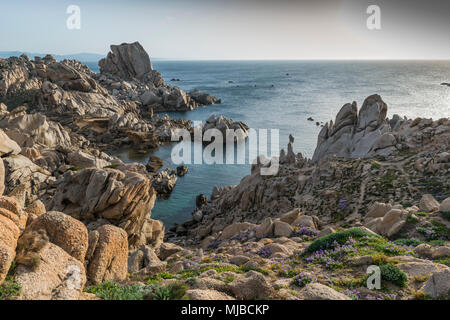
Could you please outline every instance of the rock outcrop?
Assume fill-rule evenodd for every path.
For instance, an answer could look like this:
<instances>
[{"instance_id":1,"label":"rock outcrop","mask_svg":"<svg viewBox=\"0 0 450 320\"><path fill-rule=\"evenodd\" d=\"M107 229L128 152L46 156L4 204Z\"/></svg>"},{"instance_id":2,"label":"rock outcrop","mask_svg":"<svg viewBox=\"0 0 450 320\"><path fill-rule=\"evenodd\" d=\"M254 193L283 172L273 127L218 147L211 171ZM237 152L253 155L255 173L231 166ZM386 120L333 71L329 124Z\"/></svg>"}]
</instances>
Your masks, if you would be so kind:
<instances>
[{"instance_id":1,"label":"rock outcrop","mask_svg":"<svg viewBox=\"0 0 450 320\"><path fill-rule=\"evenodd\" d=\"M27 227L27 231L34 231L45 230L50 242L65 250L71 256L83 263L88 249L88 231L83 223L61 212L52 211L43 214L38 217Z\"/></svg>"},{"instance_id":2,"label":"rock outcrop","mask_svg":"<svg viewBox=\"0 0 450 320\"><path fill-rule=\"evenodd\" d=\"M17 205L14 199L0 196L0 231L1 229L0 238L0 284L3 282L11 266L16 254L17 241L20 234L20 222L17 210Z\"/></svg>"},{"instance_id":3,"label":"rock outcrop","mask_svg":"<svg viewBox=\"0 0 450 320\"><path fill-rule=\"evenodd\" d=\"M6 135L4 131L0 129L0 156L11 155L16 155L20 153L21 149L17 143L9 138L8 135Z\"/></svg>"},{"instance_id":4,"label":"rock outcrop","mask_svg":"<svg viewBox=\"0 0 450 320\"><path fill-rule=\"evenodd\" d=\"M153 70L149 55L140 44L138 41L130 44L126 43L119 45L110 45L111 52L108 53L107 57L99 61L100 71L102 73L108 73L114 75L116 75L125 80L129 80L136 78L145 82L149 80L157 86L161 86L163 84L163 80L161 76L157 71Z\"/></svg>"},{"instance_id":5,"label":"rock outcrop","mask_svg":"<svg viewBox=\"0 0 450 320\"><path fill-rule=\"evenodd\" d=\"M17 267L15 280L21 288L21 293L18 299L25 300L77 300L79 299L86 281L86 276L83 264L58 246L48 242L39 253L36 267L32 267L19 264Z\"/></svg>"},{"instance_id":6,"label":"rock outcrop","mask_svg":"<svg viewBox=\"0 0 450 320\"><path fill-rule=\"evenodd\" d=\"M212 129L218 130L222 134L221 141L225 144L228 138L227 133L228 129L232 135L229 138L231 142L240 141L245 141L249 134L249 127L240 121L236 122L221 115L216 118L216 115L213 114L207 119L205 123L202 127L203 136L209 131L213 138L215 135Z\"/></svg>"},{"instance_id":7,"label":"rock outcrop","mask_svg":"<svg viewBox=\"0 0 450 320\"><path fill-rule=\"evenodd\" d=\"M220 103L220 99L198 90L194 90L188 93L185 92L178 87L165 84L163 79L160 73L153 69L149 56L142 46L137 42L132 43L125 43L118 45L111 45L111 52L108 53L107 57L99 61L100 71L100 75L96 76L99 82L109 90L110 94L122 101L130 101L143 106L148 110L146 113L174 111L186 111L195 109L199 106Z\"/></svg>"},{"instance_id":8,"label":"rock outcrop","mask_svg":"<svg viewBox=\"0 0 450 320\"><path fill-rule=\"evenodd\" d=\"M3 195L5 188L5 169L3 161L0 156L0 196Z\"/></svg>"},{"instance_id":9,"label":"rock outcrop","mask_svg":"<svg viewBox=\"0 0 450 320\"><path fill-rule=\"evenodd\" d=\"M128 246L127 234L123 229L110 225L104 225L94 231L91 231L89 235L89 249L86 257L87 263L87 273L89 281L96 284L106 281L117 281L124 280L127 274Z\"/></svg>"},{"instance_id":10,"label":"rock outcrop","mask_svg":"<svg viewBox=\"0 0 450 320\"><path fill-rule=\"evenodd\" d=\"M63 212L87 224L91 223L94 228L102 220L122 228L127 232L130 248L139 246L146 243L147 238L144 232L146 223L154 204L156 194L148 178L138 173L129 171L122 171L114 169L101 169L89 168L76 173L67 171L58 183L58 187L53 199L47 205L50 210Z\"/></svg>"},{"instance_id":11,"label":"rock outcrop","mask_svg":"<svg viewBox=\"0 0 450 320\"><path fill-rule=\"evenodd\" d=\"M438 141L438 137L448 131L448 127L436 130L440 121L444 123L449 121L442 119L435 123L431 120L418 118L414 120L401 119L397 114L390 120L386 118L387 106L378 94L367 97L358 113L356 102L345 104L337 115L335 120L325 124L318 136L318 142L312 160L316 162L332 157L353 158L365 158L379 156L389 156L402 150L422 148L432 139Z\"/></svg>"}]
</instances>

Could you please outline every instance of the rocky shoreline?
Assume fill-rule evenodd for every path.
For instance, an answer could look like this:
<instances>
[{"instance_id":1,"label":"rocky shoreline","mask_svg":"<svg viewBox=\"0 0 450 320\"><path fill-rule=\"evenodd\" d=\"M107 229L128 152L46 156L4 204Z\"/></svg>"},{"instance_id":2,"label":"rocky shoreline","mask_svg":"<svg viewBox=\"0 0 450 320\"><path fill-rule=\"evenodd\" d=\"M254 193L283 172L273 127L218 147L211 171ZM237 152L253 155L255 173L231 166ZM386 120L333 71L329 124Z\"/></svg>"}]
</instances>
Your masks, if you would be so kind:
<instances>
[{"instance_id":1,"label":"rocky shoreline","mask_svg":"<svg viewBox=\"0 0 450 320\"><path fill-rule=\"evenodd\" d=\"M280 168L276 176L261 176L259 163L252 166L251 174L243 178L239 185L214 189L209 197L202 195L196 198L197 207L190 220L167 232L160 221L150 218L156 198L169 195L178 177L187 173L187 168L160 170L161 162L153 157L147 166L137 163L124 163L110 153L126 147L144 153L170 141L172 129L183 128L192 131L191 121L160 116L155 112L192 110L202 105L221 103L217 98L196 90L187 93L178 88L166 84L139 43L111 45L111 52L99 62L101 73L95 74L80 62L72 60L57 61L51 56L31 60L25 56L0 60L0 299L263 299L403 299L448 299L450 286L450 178L450 119L406 119L397 115L386 119L387 106L379 95L368 96L359 111L355 102L344 105L334 120L323 126L312 160L293 152L294 136L279 156ZM247 135L246 124L215 116L207 120L205 129L239 128ZM374 291L366 288L367 268L372 264L381 268L382 288Z\"/></svg>"}]
</instances>

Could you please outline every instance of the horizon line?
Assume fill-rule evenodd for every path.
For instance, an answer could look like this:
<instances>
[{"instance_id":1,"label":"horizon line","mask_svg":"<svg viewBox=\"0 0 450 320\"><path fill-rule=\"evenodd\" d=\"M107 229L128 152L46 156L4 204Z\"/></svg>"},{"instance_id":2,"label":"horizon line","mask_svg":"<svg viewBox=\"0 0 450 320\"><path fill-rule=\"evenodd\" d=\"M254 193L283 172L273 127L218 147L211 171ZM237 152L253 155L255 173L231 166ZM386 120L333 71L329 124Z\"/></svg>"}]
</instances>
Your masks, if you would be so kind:
<instances>
[{"instance_id":1,"label":"horizon line","mask_svg":"<svg viewBox=\"0 0 450 320\"><path fill-rule=\"evenodd\" d=\"M356 57L342 58L273 58L201 58L165 57L150 57L150 60L160 60L183 61L450 61L450 57L434 58L375 58L366 58L364 57L360 58ZM96 55L105 57L108 55L106 54L87 52L67 53L63 54L55 53L44 53L28 51L18 50L1 50L0 53L13 52L19 52L23 54L29 53L42 55L47 54L58 56L83 55ZM84 62L99 62L96 60L90 60Z\"/></svg>"}]
</instances>

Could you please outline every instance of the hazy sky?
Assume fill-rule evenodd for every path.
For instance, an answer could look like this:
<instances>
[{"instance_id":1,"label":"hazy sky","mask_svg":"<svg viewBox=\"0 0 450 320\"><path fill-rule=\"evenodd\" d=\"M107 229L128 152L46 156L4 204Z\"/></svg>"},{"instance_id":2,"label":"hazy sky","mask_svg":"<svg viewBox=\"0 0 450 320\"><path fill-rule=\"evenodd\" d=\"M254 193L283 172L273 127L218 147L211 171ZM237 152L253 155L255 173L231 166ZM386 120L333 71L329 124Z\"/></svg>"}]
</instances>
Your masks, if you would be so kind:
<instances>
[{"instance_id":1,"label":"hazy sky","mask_svg":"<svg viewBox=\"0 0 450 320\"><path fill-rule=\"evenodd\" d=\"M187 59L450 59L450 0L334 0L297 1L279 0L275 1L257 0L130 0L126 1L110 0L89 1L63 0L0 0L0 51L16 50L60 54L87 52L106 54L110 44L139 41L152 57ZM367 15L366 10L371 3L381 7L381 30L368 30L366 26ZM81 7L81 30L69 30L66 26L67 15L66 10L70 3Z\"/></svg>"}]
</instances>

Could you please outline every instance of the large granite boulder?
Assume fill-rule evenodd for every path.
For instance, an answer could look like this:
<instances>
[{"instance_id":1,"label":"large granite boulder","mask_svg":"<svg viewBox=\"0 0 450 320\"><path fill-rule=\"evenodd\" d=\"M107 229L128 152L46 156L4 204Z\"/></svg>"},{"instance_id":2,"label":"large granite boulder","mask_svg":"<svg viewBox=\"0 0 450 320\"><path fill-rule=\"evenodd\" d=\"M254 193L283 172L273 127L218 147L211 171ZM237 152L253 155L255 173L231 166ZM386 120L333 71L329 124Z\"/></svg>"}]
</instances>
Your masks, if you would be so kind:
<instances>
[{"instance_id":1,"label":"large granite boulder","mask_svg":"<svg viewBox=\"0 0 450 320\"><path fill-rule=\"evenodd\" d=\"M382 155L388 155L396 150L395 146L397 143L395 136L390 133L391 129L389 124L386 120L387 106L379 95L373 95L366 98L358 114L356 102L345 104L338 113L336 117L335 122L331 121L325 125L319 133L317 146L312 159L315 162L328 158L333 157L355 158L373 156L377 154Z\"/></svg>"},{"instance_id":2,"label":"large granite boulder","mask_svg":"<svg viewBox=\"0 0 450 320\"><path fill-rule=\"evenodd\" d=\"M7 155L16 155L20 153L21 149L17 143L9 138L9 137L1 128L0 130L0 157Z\"/></svg>"},{"instance_id":3,"label":"large granite boulder","mask_svg":"<svg viewBox=\"0 0 450 320\"><path fill-rule=\"evenodd\" d=\"M188 95L195 100L198 104L203 105L220 104L222 99L218 99L218 98L207 93L199 90L195 89L189 92L188 91Z\"/></svg>"},{"instance_id":4,"label":"large granite boulder","mask_svg":"<svg viewBox=\"0 0 450 320\"><path fill-rule=\"evenodd\" d=\"M21 288L19 299L24 300L78 300L83 290L86 280L86 275L84 266L80 261L71 256L61 248L52 243L47 243L39 252L35 258L35 264L31 266L18 263L16 271L15 280Z\"/></svg>"},{"instance_id":5,"label":"large granite boulder","mask_svg":"<svg viewBox=\"0 0 450 320\"><path fill-rule=\"evenodd\" d=\"M128 247L127 234L123 229L110 225L104 225L94 231L91 231L89 235L89 249L86 257L87 263L87 273L89 281L96 284L106 281L115 281L124 280L127 274L128 258Z\"/></svg>"},{"instance_id":6,"label":"large granite boulder","mask_svg":"<svg viewBox=\"0 0 450 320\"><path fill-rule=\"evenodd\" d=\"M88 168L77 172L67 171L58 183L58 187L54 197L47 206L51 210L63 212L88 224L90 230L89 222L94 226L102 220L122 228L128 233L128 240L130 247L136 247L145 244L146 236L144 231L156 198L156 191L151 187L150 180L145 176L136 172L107 169Z\"/></svg>"},{"instance_id":7,"label":"large granite boulder","mask_svg":"<svg viewBox=\"0 0 450 320\"><path fill-rule=\"evenodd\" d=\"M5 183L4 185L5 179L5 170L3 161L0 157L0 196L3 195L5 188Z\"/></svg>"},{"instance_id":8,"label":"large granite boulder","mask_svg":"<svg viewBox=\"0 0 450 320\"><path fill-rule=\"evenodd\" d=\"M0 284L3 282L10 268L11 264L15 257L15 252L18 238L20 234L20 221L19 216L17 213L18 207L15 199L7 197L0 197L0 246Z\"/></svg>"},{"instance_id":9,"label":"large granite boulder","mask_svg":"<svg viewBox=\"0 0 450 320\"><path fill-rule=\"evenodd\" d=\"M21 186L26 188L26 200L30 203L35 200L38 196L43 194L53 179L48 171L35 164L29 159L22 155L14 155L4 158L3 159L5 170L5 192L7 193L11 192L17 187Z\"/></svg>"},{"instance_id":10,"label":"large granite boulder","mask_svg":"<svg viewBox=\"0 0 450 320\"><path fill-rule=\"evenodd\" d=\"M37 231L41 229L45 231L50 241L66 251L70 255L81 262L84 263L85 256L88 248L88 231L83 223L61 212L52 211L52 212L45 213L36 218L26 229L27 231Z\"/></svg>"},{"instance_id":11,"label":"large granite boulder","mask_svg":"<svg viewBox=\"0 0 450 320\"><path fill-rule=\"evenodd\" d=\"M249 127L242 122L238 121L234 121L222 115L217 117L213 113L206 121L202 128L203 136L209 129L214 129L218 130L222 133L223 143L225 144L227 140L227 129L230 133L234 133L235 135L230 136L231 142L239 141L243 141L248 138L249 132Z\"/></svg>"},{"instance_id":12,"label":"large granite boulder","mask_svg":"<svg viewBox=\"0 0 450 320\"><path fill-rule=\"evenodd\" d=\"M15 117L14 116L6 117L0 121L0 125L5 131L8 136L23 148L26 147L32 147L38 145L51 148L59 146L67 147L71 147L71 139L68 132L63 128L61 124L47 120L46 116L39 113L32 114L25 114Z\"/></svg>"},{"instance_id":13,"label":"large granite boulder","mask_svg":"<svg viewBox=\"0 0 450 320\"><path fill-rule=\"evenodd\" d=\"M123 43L119 45L111 45L110 48L111 49L106 58L100 60L99 63L101 73L106 73L116 75L123 79L131 79L135 78L145 82L144 80L149 80L159 86L163 84L162 77L153 68L148 54L139 42L132 43Z\"/></svg>"}]
</instances>

